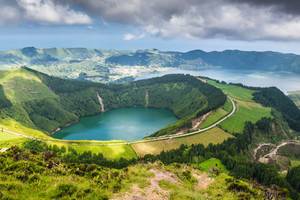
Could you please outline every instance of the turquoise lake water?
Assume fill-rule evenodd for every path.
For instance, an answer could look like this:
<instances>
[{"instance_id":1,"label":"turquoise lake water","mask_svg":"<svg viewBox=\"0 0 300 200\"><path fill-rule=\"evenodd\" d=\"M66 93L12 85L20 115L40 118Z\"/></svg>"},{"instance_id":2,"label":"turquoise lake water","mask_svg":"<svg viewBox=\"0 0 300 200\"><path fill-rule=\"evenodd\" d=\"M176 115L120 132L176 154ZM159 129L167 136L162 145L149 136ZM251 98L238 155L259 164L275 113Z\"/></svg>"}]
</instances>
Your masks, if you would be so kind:
<instances>
[{"instance_id":1,"label":"turquoise lake water","mask_svg":"<svg viewBox=\"0 0 300 200\"><path fill-rule=\"evenodd\" d=\"M174 114L170 111L165 109L141 108L122 108L113 110L94 116L82 118L78 123L65 128L58 132L52 136L59 139L76 140L132 140L141 139L165 127L170 124L175 122L177 119Z\"/></svg>"}]
</instances>

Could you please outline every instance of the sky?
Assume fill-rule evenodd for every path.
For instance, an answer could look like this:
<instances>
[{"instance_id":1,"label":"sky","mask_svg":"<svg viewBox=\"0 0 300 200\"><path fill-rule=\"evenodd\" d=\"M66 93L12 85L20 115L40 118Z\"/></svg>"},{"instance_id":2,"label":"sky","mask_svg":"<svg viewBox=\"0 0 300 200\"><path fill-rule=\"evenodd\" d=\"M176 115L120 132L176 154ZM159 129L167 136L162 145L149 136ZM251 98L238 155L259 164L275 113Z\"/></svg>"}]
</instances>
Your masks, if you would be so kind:
<instances>
[{"instance_id":1,"label":"sky","mask_svg":"<svg viewBox=\"0 0 300 200\"><path fill-rule=\"evenodd\" d=\"M31 46L40 48L59 47L80 47L110 49L143 49L156 48L161 50L184 51L199 49L209 51L231 49L266 51L276 51L300 54L300 0L294 0L160 0L153 0L149 1L143 0L0 0L0 50L16 49Z\"/></svg>"}]
</instances>

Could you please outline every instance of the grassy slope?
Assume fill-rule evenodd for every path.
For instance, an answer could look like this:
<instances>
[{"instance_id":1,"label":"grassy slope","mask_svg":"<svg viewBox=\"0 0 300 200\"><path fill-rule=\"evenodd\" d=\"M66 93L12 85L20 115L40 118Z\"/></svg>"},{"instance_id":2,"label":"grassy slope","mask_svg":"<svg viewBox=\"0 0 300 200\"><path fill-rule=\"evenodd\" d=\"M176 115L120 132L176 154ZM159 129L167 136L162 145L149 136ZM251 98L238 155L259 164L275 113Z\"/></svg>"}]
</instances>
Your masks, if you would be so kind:
<instances>
[{"instance_id":1,"label":"grassy slope","mask_svg":"<svg viewBox=\"0 0 300 200\"><path fill-rule=\"evenodd\" d=\"M289 160L291 161L291 167L293 167L300 166L300 159L293 159Z\"/></svg>"},{"instance_id":2,"label":"grassy slope","mask_svg":"<svg viewBox=\"0 0 300 200\"><path fill-rule=\"evenodd\" d=\"M296 91L294 92L289 92L289 96L300 109L300 91Z\"/></svg>"},{"instance_id":3,"label":"grassy slope","mask_svg":"<svg viewBox=\"0 0 300 200\"><path fill-rule=\"evenodd\" d=\"M50 90L38 77L29 72L25 70L14 70L12 71L5 71L0 72L0 84L2 85L6 98L12 103L14 107L18 107L22 103L34 100L49 99L57 99L58 97L55 93ZM99 143L95 144L92 143L88 144L85 142L77 142L71 143L62 141L58 141L53 139L43 132L29 127L30 125L33 126L28 119L28 124L20 123L13 119L8 117L4 119L0 119L0 126L8 130L39 138L45 140L50 144L55 144L59 146L63 145L67 147L72 147L80 152L87 151L98 152L102 152L104 156L108 158L115 159L122 157L130 159L136 157L135 153L129 145L123 145L123 144L112 146L104 146ZM5 133L0 133L0 147L7 147L13 144L17 145L22 143L25 139L20 137Z\"/></svg>"},{"instance_id":4,"label":"grassy slope","mask_svg":"<svg viewBox=\"0 0 300 200\"><path fill-rule=\"evenodd\" d=\"M256 91L248 89L239 86L226 84L218 83L216 81L212 80L208 80L208 83L216 87L221 89L224 93L230 96L235 99L246 101L252 101L253 96L251 95Z\"/></svg>"},{"instance_id":5,"label":"grassy slope","mask_svg":"<svg viewBox=\"0 0 300 200\"><path fill-rule=\"evenodd\" d=\"M63 146L67 147L71 147L80 153L82 153L86 151L90 151L93 153L102 153L106 158L114 160L117 159L122 158L129 159L136 158L137 155L130 145L124 144L119 144L118 145L119 141L109 141L105 142L93 141L67 141L57 140L53 141L54 140L46 142L51 145L56 145L60 147Z\"/></svg>"},{"instance_id":6,"label":"grassy slope","mask_svg":"<svg viewBox=\"0 0 300 200\"><path fill-rule=\"evenodd\" d=\"M2 87L8 99L15 105L24 102L37 99L54 99L59 98L48 87L43 84L39 78L24 70L19 70L10 73L8 72L3 72L0 74ZM219 84L213 81L209 81L209 83L223 90L227 94L233 97L237 101L238 110L235 115L221 124L221 128L232 133L241 132L245 121L257 121L263 116L270 116L270 109L261 106L252 100L252 94L254 91L237 86ZM93 152L102 152L106 156L113 159L122 157L131 158L136 156L130 146L121 144L114 146L104 146L100 144L96 144L83 142L75 142L51 141L51 138L47 136L42 132L31 129L13 120L6 119L1 121L1 125L11 130L28 134L35 137L39 137L47 140L51 143L56 144L59 146L63 145L67 146L71 146L79 151L84 151L89 150ZM210 143L219 143L231 136L217 128L204 133L195 135L190 137L180 138L169 141L164 141L145 143L141 143L132 145L139 155L143 155L147 153L158 153L164 150L168 150L176 148L183 144L195 144L200 143L207 145ZM231 104L227 101L223 107L218 109L210 115L202 125L202 127L206 127L223 117L232 109ZM23 88L22 85L29 85L30 87ZM180 85L174 85L175 87L183 87Z\"/></svg>"},{"instance_id":7,"label":"grassy slope","mask_svg":"<svg viewBox=\"0 0 300 200\"><path fill-rule=\"evenodd\" d=\"M56 94L53 92L44 84L42 82L39 78L32 74L26 71L27 70L16 70L10 71L0 72L0 83L3 87L6 97L14 104L19 104L19 103L28 101L32 100L50 98L58 98Z\"/></svg>"},{"instance_id":8,"label":"grassy slope","mask_svg":"<svg viewBox=\"0 0 300 200\"><path fill-rule=\"evenodd\" d=\"M213 158L211 158L201 163L197 164L196 163L196 167L200 169L201 170L208 172L213 168L217 168L222 172L227 172L227 169L226 168L219 159Z\"/></svg>"},{"instance_id":9,"label":"grassy slope","mask_svg":"<svg viewBox=\"0 0 300 200\"><path fill-rule=\"evenodd\" d=\"M59 80L53 80L40 74L23 69L0 72L0 82L3 96L14 106L7 107L4 116L0 121L1 127L13 131L42 139L46 141L50 144L55 144L59 146L71 146L81 152L89 150L93 152L102 152L107 158L121 158L119 157L131 158L136 157L135 153L129 145L122 144L111 146L105 146L100 143L88 143L83 141L71 142L61 141L55 140L42 131L39 131L35 124L44 125L51 129L58 125L57 117L65 114L71 114L65 111L66 107L62 107L58 102L60 101L68 103L68 99L64 99L64 94L56 93L61 89L56 87ZM144 104L145 89L149 91L149 106L154 107L166 107L171 106L171 109L179 116L186 116L191 112L195 112L195 107L202 109L206 106L207 102L203 95L191 85L185 85L181 83L162 83L159 85L154 81L150 86L141 84L140 88L135 87L135 91L129 90L126 93L126 88L121 96L123 100L122 105L132 101L138 104ZM38 117L33 117L28 111L33 112L36 108L35 102L52 107L56 110L54 121L50 121L44 118L41 113L33 113ZM74 93L70 94L65 94L72 99L75 94L74 101L78 101L78 96L84 96L84 94L77 95ZM3 146L11 144L2 140L0 142ZM132 96L137 96L140 102L135 102ZM68 109L74 110L76 106L71 105ZM42 114L48 111L40 108ZM161 106L161 102L167 102L169 103ZM24 109L24 105L30 106L28 108ZM177 99L170 98L175 95ZM63 89L65 89L70 86L64 86ZM92 94L96 93L93 89ZM157 97L151 98L156 95ZM115 99L110 96L109 98ZM112 102L116 104L117 102Z\"/></svg>"},{"instance_id":10,"label":"grassy slope","mask_svg":"<svg viewBox=\"0 0 300 200\"><path fill-rule=\"evenodd\" d=\"M214 128L210 130L202 133L201 133L190 136L185 137L166 140L149 142L140 143L132 144L133 149L137 152L138 156L142 156L146 154L158 154L163 151L166 151L178 148L182 144L190 145L193 144L202 144L206 146L211 143L214 144L222 143L225 140L233 136L229 134L218 128Z\"/></svg>"},{"instance_id":11,"label":"grassy slope","mask_svg":"<svg viewBox=\"0 0 300 200\"><path fill-rule=\"evenodd\" d=\"M1 141L12 140L17 138L21 138L18 136L12 135L4 132L0 132L0 141L3 142Z\"/></svg>"},{"instance_id":12,"label":"grassy slope","mask_svg":"<svg viewBox=\"0 0 300 200\"><path fill-rule=\"evenodd\" d=\"M36 154L26 153L26 158L15 159L7 151L7 155L0 155L0 184L1 188L0 195L0 199L79 199L110 199L116 197L123 199L125 193L133 193L132 189L139 187L141 191L146 191L149 187L153 187L152 181L155 174L154 170L168 177L170 173L173 178L178 181L176 184L170 182L169 178L164 178L157 183L161 189L170 194L170 199L186 200L191 199L222 199L241 199L242 196L246 195L252 199L263 199L263 191L259 188L254 188L253 184L242 181L238 181L252 191L250 192L236 191L231 189L232 184L229 180L234 179L224 170L218 175L211 174L209 169L213 166L206 163L219 163L218 160L210 160L205 163L206 171L182 164L164 165L160 163L146 164L136 164L123 169L115 169L92 165L58 163L51 168L48 168L48 161L43 159L43 154ZM195 175L207 177L211 177L207 180L197 180ZM202 188L198 188L198 181L202 184L207 183L208 187ZM137 191L135 195L141 195ZM163 191L157 191L158 194Z\"/></svg>"},{"instance_id":13,"label":"grassy slope","mask_svg":"<svg viewBox=\"0 0 300 200\"><path fill-rule=\"evenodd\" d=\"M232 109L232 105L229 99L228 98L223 106L214 111L201 123L200 128L205 128L213 124L221 119L229 113L230 113Z\"/></svg>"},{"instance_id":14,"label":"grassy slope","mask_svg":"<svg viewBox=\"0 0 300 200\"><path fill-rule=\"evenodd\" d=\"M264 117L272 117L271 112L271 108L264 107L258 103L254 102L253 97L254 90L247 89L239 86L233 85L222 84L212 80L207 81L213 85L223 90L223 92L232 97L235 101L237 106L237 110L235 114L233 116L221 123L220 127L225 130L231 133L240 133L243 131L244 125L246 121L250 121L254 123Z\"/></svg>"}]
</instances>

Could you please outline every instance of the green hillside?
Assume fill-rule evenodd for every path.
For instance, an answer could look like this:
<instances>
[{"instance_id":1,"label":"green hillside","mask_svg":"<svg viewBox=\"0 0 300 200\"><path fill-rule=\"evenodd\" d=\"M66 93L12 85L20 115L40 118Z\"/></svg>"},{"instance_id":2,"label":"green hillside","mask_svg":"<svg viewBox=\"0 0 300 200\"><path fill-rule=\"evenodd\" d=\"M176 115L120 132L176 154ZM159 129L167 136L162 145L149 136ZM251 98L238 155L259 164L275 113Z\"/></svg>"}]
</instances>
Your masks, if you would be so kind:
<instances>
[{"instance_id":1,"label":"green hillside","mask_svg":"<svg viewBox=\"0 0 300 200\"><path fill-rule=\"evenodd\" d=\"M81 117L100 113L100 106L96 94L100 94L104 102L106 110L123 107L139 106L144 107L166 108L171 110L180 118L186 118L201 112L206 112L223 104L225 97L222 92L189 76L179 75L173 75L152 79L145 81L140 81L125 85L105 85L97 83L68 80L61 79L48 76L26 68L17 70L0 72L0 83L2 87L2 99L3 105L1 115L3 120L12 119L20 123L29 128L35 128L50 133L60 127L76 122ZM145 98L147 92L147 101Z\"/></svg>"},{"instance_id":2,"label":"green hillside","mask_svg":"<svg viewBox=\"0 0 300 200\"><path fill-rule=\"evenodd\" d=\"M235 114L231 117L225 121L220 124L221 128L231 133L241 133L244 129L246 122L252 122L254 123L261 119L265 117L272 117L271 112L271 107L265 107L258 103L253 100L253 95L256 90L247 88L237 85L222 83L212 80L208 80L208 83L213 85L218 88L222 89L223 92L233 98L237 106L237 110ZM217 114L220 115L222 114Z\"/></svg>"},{"instance_id":3,"label":"green hillside","mask_svg":"<svg viewBox=\"0 0 300 200\"><path fill-rule=\"evenodd\" d=\"M121 199L141 197L151 199L155 193L158 199L215 199L264 199L269 195L277 194L279 199L290 198L298 199L297 177L278 173L279 166L259 163L254 160L252 154L253 147L262 142L277 142L290 139L296 135L288 128L297 128L297 113L294 109L294 104L283 94L272 88L250 88L240 85L227 84L212 80L204 81L188 75L170 75L120 85L106 84L55 78L26 68L17 70L1 72L0 103L1 128L25 134L17 135L12 132L0 132L0 199L26 198L39 199ZM105 105L105 110L130 106L163 108L170 109L180 120L151 136L157 136L176 133L183 128L191 130L193 120L210 113L199 126L205 128L217 122L233 112L229 117L213 128L187 136L154 141L141 140L136 143L129 143L122 141L71 141L54 139L50 136L51 132L70 123L74 123L81 117L100 113L100 105L96 94L101 96ZM297 164L292 160L288 174L297 173ZM39 139L30 140L31 136ZM154 190L149 194L149 188ZM230 98L234 101L232 105Z\"/></svg>"},{"instance_id":4,"label":"green hillside","mask_svg":"<svg viewBox=\"0 0 300 200\"><path fill-rule=\"evenodd\" d=\"M300 108L300 91L297 91L293 92L289 92L289 96L298 107Z\"/></svg>"},{"instance_id":5,"label":"green hillside","mask_svg":"<svg viewBox=\"0 0 300 200\"><path fill-rule=\"evenodd\" d=\"M254 184L249 181L243 180L237 180L228 173L217 158L208 162L219 163L220 168L220 172L212 171L215 166L209 165L207 161L196 168L182 164L172 165L171 164L165 165L159 162L145 164L141 163L118 169L94 164L69 163L58 154L50 156L46 156L41 152L32 152L25 149L13 148L4 154L0 154L0 184L1 188L0 195L0 199L92 199L129 199L142 198L151 199L154 197L160 199L179 199L183 200L194 199L204 199L208 196L212 199L217 199L221 196L227 199L236 200L243 198L247 198L264 199L264 194L265 188ZM18 154L18 159L13 157Z\"/></svg>"},{"instance_id":6,"label":"green hillside","mask_svg":"<svg viewBox=\"0 0 300 200\"><path fill-rule=\"evenodd\" d=\"M254 100L258 102L265 106L269 106L275 109L281 113L283 117L292 129L296 131L300 132L300 111L291 99L287 97L284 93L277 88L275 87L272 87L268 88L263 88L258 91L254 94Z\"/></svg>"}]
</instances>

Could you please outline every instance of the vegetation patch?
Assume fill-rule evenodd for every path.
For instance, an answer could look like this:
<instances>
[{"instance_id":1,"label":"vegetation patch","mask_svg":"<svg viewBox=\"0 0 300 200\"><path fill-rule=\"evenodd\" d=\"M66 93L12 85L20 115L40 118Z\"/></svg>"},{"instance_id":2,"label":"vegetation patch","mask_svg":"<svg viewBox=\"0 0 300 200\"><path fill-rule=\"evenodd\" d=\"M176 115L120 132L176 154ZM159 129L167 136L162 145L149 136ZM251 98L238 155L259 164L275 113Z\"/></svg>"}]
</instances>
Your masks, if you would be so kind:
<instances>
[{"instance_id":1,"label":"vegetation patch","mask_svg":"<svg viewBox=\"0 0 300 200\"><path fill-rule=\"evenodd\" d=\"M190 136L178 138L174 138L165 140L146 142L138 142L140 143L131 144L132 147L138 155L139 156L143 156L147 154L158 154L162 152L163 151L167 151L178 148L183 144L189 145L196 144L202 144L206 146L210 144L219 144L223 142L229 138L233 137L232 135L225 132L222 129L218 128L214 128L205 132L197 134Z\"/></svg>"},{"instance_id":2,"label":"vegetation patch","mask_svg":"<svg viewBox=\"0 0 300 200\"><path fill-rule=\"evenodd\" d=\"M201 123L200 128L204 128L208 127L223 118L232 111L233 107L231 101L227 98L226 102L225 103L222 107L215 110L211 112L207 118Z\"/></svg>"},{"instance_id":3,"label":"vegetation patch","mask_svg":"<svg viewBox=\"0 0 300 200\"><path fill-rule=\"evenodd\" d=\"M265 107L257 103L253 102L248 102L237 100L235 100L237 107L237 109L233 116L230 117L220 124L220 127L225 130L231 133L240 133L244 130L245 124L248 120L249 121L254 123L265 117L270 118L268 117L272 117L271 110L271 108Z\"/></svg>"},{"instance_id":4,"label":"vegetation patch","mask_svg":"<svg viewBox=\"0 0 300 200\"><path fill-rule=\"evenodd\" d=\"M273 108L280 112L291 128L297 131L300 131L300 111L290 98L288 98L283 92L278 89L274 87L269 87L271 88L263 88L258 91L254 94L254 99L258 102L265 106L268 106Z\"/></svg>"},{"instance_id":5,"label":"vegetation patch","mask_svg":"<svg viewBox=\"0 0 300 200\"><path fill-rule=\"evenodd\" d=\"M193 117L206 113L224 104L226 97L221 90L200 81L194 77L187 75L167 75L162 77L142 80L127 84L119 85L107 85L85 81L69 80L52 77L27 68L24 68L12 71L2 71L0 74L0 106L2 105L0 116L3 119L12 119L26 127L39 130L45 133L50 134L58 129L70 124L75 123L82 117L97 114L101 112L99 100L97 96L99 94L103 100L104 104L106 110L125 107L142 107L165 108L171 110L180 120L174 125L169 127L164 131L159 132L155 135L162 135L176 133L177 129L190 126Z\"/></svg>"},{"instance_id":6,"label":"vegetation patch","mask_svg":"<svg viewBox=\"0 0 300 200\"><path fill-rule=\"evenodd\" d=\"M208 82L210 84L220 89L226 94L230 96L235 99L237 99L243 101L252 101L253 97L253 93L256 91L254 90L249 89L239 86L240 85L228 84L224 82L220 82L213 80L209 79Z\"/></svg>"},{"instance_id":7,"label":"vegetation patch","mask_svg":"<svg viewBox=\"0 0 300 200\"><path fill-rule=\"evenodd\" d=\"M0 131L0 141L2 142L7 140L11 140L19 138L20 138L22 137L10 134L3 132Z\"/></svg>"},{"instance_id":8,"label":"vegetation patch","mask_svg":"<svg viewBox=\"0 0 300 200\"><path fill-rule=\"evenodd\" d=\"M300 107L300 91L296 91L294 92L289 92L289 96L296 105L296 107L297 105L299 109Z\"/></svg>"},{"instance_id":9,"label":"vegetation patch","mask_svg":"<svg viewBox=\"0 0 300 200\"><path fill-rule=\"evenodd\" d=\"M213 158L211 158L207 160L198 164L199 165L196 165L199 169L203 171L210 172L219 171L216 173L225 172L227 171L226 168L219 159Z\"/></svg>"},{"instance_id":10,"label":"vegetation patch","mask_svg":"<svg viewBox=\"0 0 300 200\"><path fill-rule=\"evenodd\" d=\"M254 123L261 119L265 117L272 117L271 111L272 111L271 107L265 107L258 103L253 100L256 90L247 88L241 85L235 84L228 84L224 82L220 82L213 80L208 80L208 83L213 85L221 89L226 94L234 98L237 108L235 114L220 124L220 127L226 131L232 133L242 133L244 129L246 121L249 121Z\"/></svg>"}]
</instances>

